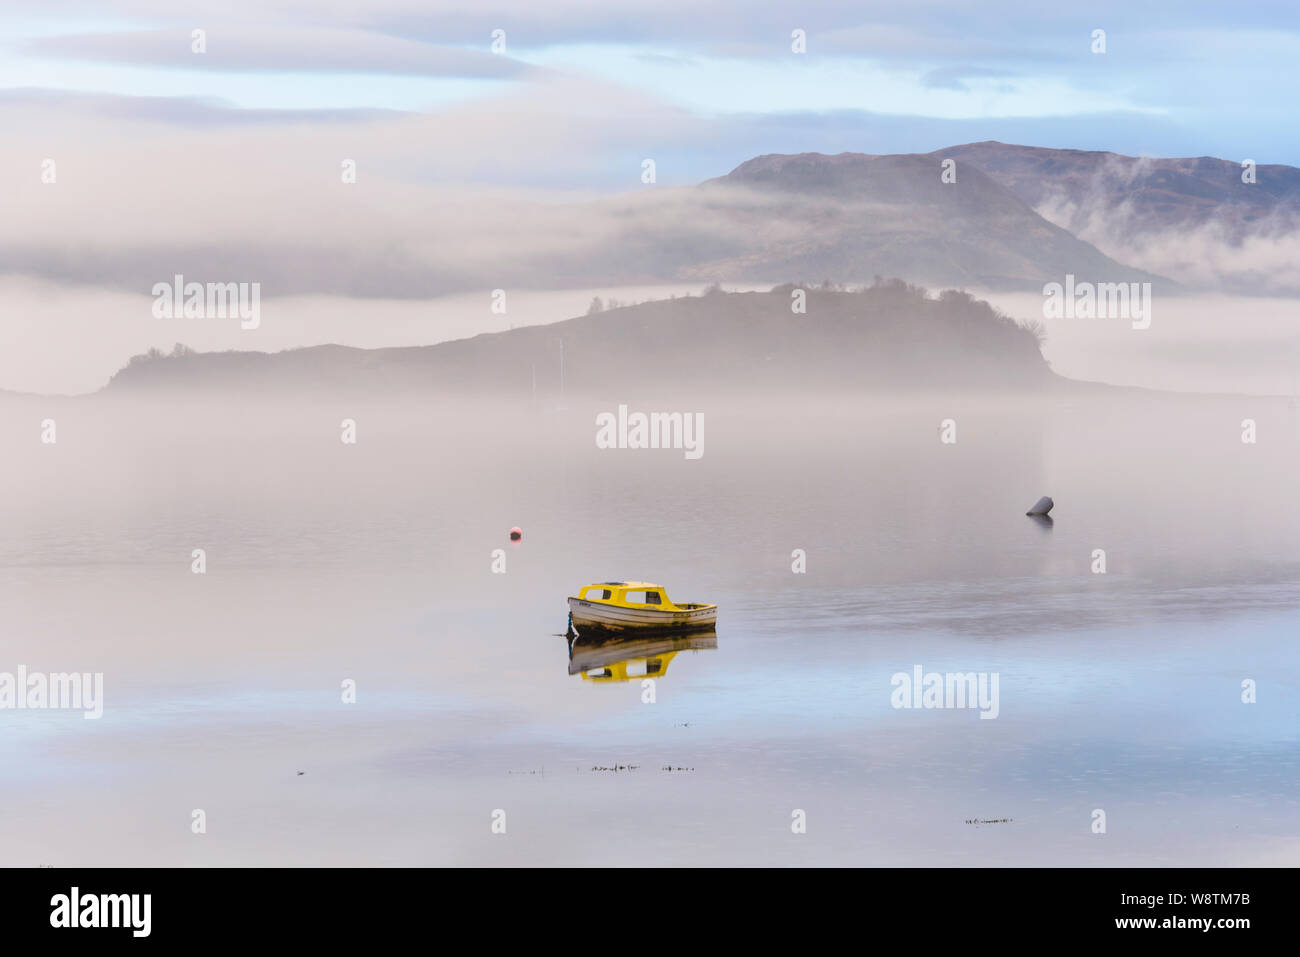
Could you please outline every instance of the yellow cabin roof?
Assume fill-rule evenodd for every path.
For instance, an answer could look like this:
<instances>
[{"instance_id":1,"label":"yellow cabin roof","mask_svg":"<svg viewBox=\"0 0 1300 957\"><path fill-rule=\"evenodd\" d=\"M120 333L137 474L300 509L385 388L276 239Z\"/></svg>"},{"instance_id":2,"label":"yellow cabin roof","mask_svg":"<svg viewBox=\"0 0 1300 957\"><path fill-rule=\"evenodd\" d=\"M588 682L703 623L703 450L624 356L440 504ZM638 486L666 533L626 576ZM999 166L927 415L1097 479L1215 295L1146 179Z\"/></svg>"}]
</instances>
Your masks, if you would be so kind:
<instances>
[{"instance_id":1,"label":"yellow cabin roof","mask_svg":"<svg viewBox=\"0 0 1300 957\"><path fill-rule=\"evenodd\" d=\"M698 612L714 606L698 603L678 604L668 597L666 589L659 585L641 581L611 581L582 586L577 597L570 596L570 600L602 606L610 606L641 610L651 609L662 612ZM636 596L643 592L647 593L642 600L631 600L628 595Z\"/></svg>"},{"instance_id":2,"label":"yellow cabin roof","mask_svg":"<svg viewBox=\"0 0 1300 957\"><path fill-rule=\"evenodd\" d=\"M638 594L642 592L655 593L657 599L652 606L662 610L679 607L668 598L666 590L661 586L652 583L640 581L610 581L588 585L579 590L579 600L623 607L636 608L646 607L643 603L627 601L628 594Z\"/></svg>"}]
</instances>

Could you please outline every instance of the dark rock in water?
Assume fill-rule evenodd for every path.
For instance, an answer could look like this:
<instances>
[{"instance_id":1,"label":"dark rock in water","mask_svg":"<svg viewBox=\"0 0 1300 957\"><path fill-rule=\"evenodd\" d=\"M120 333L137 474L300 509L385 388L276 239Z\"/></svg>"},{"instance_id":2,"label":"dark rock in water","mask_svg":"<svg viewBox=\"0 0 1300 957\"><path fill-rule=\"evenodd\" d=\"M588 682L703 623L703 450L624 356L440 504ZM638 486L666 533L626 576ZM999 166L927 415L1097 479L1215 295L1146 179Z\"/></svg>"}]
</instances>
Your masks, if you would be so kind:
<instances>
[{"instance_id":1,"label":"dark rock in water","mask_svg":"<svg viewBox=\"0 0 1300 957\"><path fill-rule=\"evenodd\" d=\"M1030 516L1044 516L1048 515L1054 506L1053 500L1047 496L1042 496L1026 514Z\"/></svg>"}]
</instances>

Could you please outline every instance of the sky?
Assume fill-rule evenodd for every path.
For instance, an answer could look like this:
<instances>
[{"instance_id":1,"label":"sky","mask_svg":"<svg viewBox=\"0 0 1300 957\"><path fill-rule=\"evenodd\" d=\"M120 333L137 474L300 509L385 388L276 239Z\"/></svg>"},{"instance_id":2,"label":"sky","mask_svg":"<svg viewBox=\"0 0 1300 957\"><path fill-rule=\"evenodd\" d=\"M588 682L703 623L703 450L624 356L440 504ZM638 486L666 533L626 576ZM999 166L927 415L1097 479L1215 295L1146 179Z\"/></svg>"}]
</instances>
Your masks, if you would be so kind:
<instances>
[{"instance_id":1,"label":"sky","mask_svg":"<svg viewBox=\"0 0 1300 957\"><path fill-rule=\"evenodd\" d=\"M499 98L550 90L555 122L602 124L612 109L643 110L645 139L653 143L655 114L668 113L706 123L714 135L691 143L663 142L662 182L682 183L719 175L755 153L803 151L924 152L976 138L1164 156L1210 155L1268 163L1300 164L1300 131L1285 119L1300 90L1300 72L1288 69L1300 52L1300 14L1291 3L1100 2L1083 5L992 2L769 2L657 0L451 3L408 0L168 2L144 0L11 2L0 5L0 89L10 98L42 92L52 106L62 97L92 94L113 100L104 109L197 124L266 122L266 112L491 110ZM483 177L498 182L616 189L620 177L577 170L572 176L498 170ZM615 160L626 147L616 130L602 145ZM206 31L206 52L191 51L194 29ZM1105 52L1095 52L1097 30L1105 31ZM802 31L805 52L795 52L794 31Z\"/></svg>"},{"instance_id":2,"label":"sky","mask_svg":"<svg viewBox=\"0 0 1300 957\"><path fill-rule=\"evenodd\" d=\"M0 389L85 391L99 387L134 354L180 341L203 348L277 348L332 340L365 346L438 341L449 332L560 320L592 293L628 295L585 281L581 295L528 299L527 289L558 289L555 280L519 265L600 246L618 223L642 222L648 256L665 227L700 214L680 193L764 153L920 153L980 140L1158 156L1201 156L1300 165L1300 132L1291 108L1300 97L1300 15L1291 3L1100 2L1080 4L749 0L477 0L473 3L418 0L0 0ZM262 283L266 320L255 334L234 326L168 325L149 313L152 284L201 270L222 280ZM486 313L488 291L509 284L516 293L509 316ZM340 187L345 164L356 168L355 184ZM642 178L647 160L655 164L653 191ZM623 283L650 283L633 268Z\"/></svg>"}]
</instances>

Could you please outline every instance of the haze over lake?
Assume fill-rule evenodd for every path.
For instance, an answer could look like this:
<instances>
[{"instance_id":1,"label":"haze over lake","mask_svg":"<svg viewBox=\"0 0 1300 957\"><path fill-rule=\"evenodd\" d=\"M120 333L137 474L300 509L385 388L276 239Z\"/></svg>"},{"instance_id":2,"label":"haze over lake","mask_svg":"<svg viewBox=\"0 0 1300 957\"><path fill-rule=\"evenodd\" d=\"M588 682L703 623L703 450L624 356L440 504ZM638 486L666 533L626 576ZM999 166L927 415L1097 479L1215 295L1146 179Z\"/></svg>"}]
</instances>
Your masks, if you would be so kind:
<instances>
[{"instance_id":1,"label":"haze over lake","mask_svg":"<svg viewBox=\"0 0 1300 957\"><path fill-rule=\"evenodd\" d=\"M1 842L11 865L566 864L1294 864L1297 859L1295 614L1300 601L1297 409L1285 399L1110 396L704 397L677 393L677 407L706 415L705 452L595 448L595 413L617 407L664 408L661 397L540 396L536 404L340 400L331 393L257 401L159 393L137 398L5 402L0 423L13 451L0 477L0 602L6 610L3 670L104 672L105 712L97 722L65 711L8 711L0 740ZM565 598L586 583L620 577L661 582L674 600L718 603L717 648L677 654L647 705L639 681L598 684L568 673ZM925 671L998 673L1000 713L892 708L892 675ZM1043 493L1057 500L1050 527L1022 514ZM38 423L56 416L58 444L40 445ZM1243 445L1240 422L1255 418L1261 441ZM341 419L357 421L357 444L340 443ZM792 810L807 812L807 835L791 835ZM495 809L508 813L507 836L489 832ZM957 443L940 443L939 423L955 419ZM190 833L192 810L207 812L207 834ZM1258 703L1242 704L1242 680L1258 682ZM207 574L191 574L194 548L206 549ZM806 551L807 573L791 573L793 549ZM1107 574L1092 573L1095 548L1106 550ZM1096 808L1107 812L1107 834L1090 830ZM356 704L341 703L344 680L356 681ZM506 574L491 573L496 548L505 549Z\"/></svg>"}]
</instances>

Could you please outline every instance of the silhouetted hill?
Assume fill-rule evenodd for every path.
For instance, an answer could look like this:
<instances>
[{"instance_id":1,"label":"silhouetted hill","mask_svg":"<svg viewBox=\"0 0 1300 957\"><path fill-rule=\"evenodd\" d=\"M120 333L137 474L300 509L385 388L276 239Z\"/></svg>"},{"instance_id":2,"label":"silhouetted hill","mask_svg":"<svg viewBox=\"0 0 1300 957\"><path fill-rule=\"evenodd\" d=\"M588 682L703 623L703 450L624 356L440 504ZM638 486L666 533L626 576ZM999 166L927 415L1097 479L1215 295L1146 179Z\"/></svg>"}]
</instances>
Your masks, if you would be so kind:
<instances>
[{"instance_id":1,"label":"silhouetted hill","mask_svg":"<svg viewBox=\"0 0 1300 957\"><path fill-rule=\"evenodd\" d=\"M197 353L181 350L171 355L136 356L106 387L113 394L155 388L233 392L312 389L528 395L535 379L540 395L558 391L562 350L565 388L574 393L644 392L684 386L716 390L1039 389L1059 381L1042 357L1037 334L966 294L950 290L934 298L897 280L858 291L808 289L806 314L792 313L792 285L763 293L709 293L630 306L544 326L528 327L429 346L367 350L330 345L271 354L252 352Z\"/></svg>"}]
</instances>

